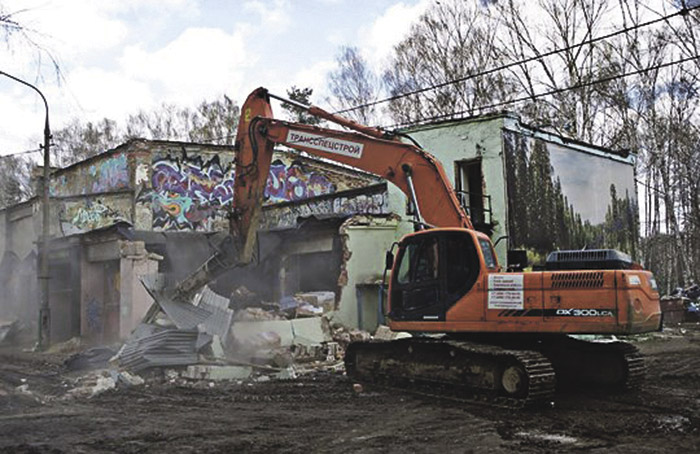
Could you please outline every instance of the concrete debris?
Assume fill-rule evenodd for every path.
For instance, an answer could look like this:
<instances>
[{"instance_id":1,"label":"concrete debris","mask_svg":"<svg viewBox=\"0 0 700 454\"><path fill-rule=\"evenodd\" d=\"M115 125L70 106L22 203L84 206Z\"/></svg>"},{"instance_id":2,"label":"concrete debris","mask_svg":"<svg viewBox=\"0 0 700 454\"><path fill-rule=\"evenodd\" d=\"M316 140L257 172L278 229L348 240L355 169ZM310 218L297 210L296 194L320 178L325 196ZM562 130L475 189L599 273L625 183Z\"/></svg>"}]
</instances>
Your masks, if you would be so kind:
<instances>
[{"instance_id":1,"label":"concrete debris","mask_svg":"<svg viewBox=\"0 0 700 454\"><path fill-rule=\"evenodd\" d=\"M304 302L296 307L296 317L316 317L324 314L324 310L322 307L317 307L311 304Z\"/></svg>"},{"instance_id":2,"label":"concrete debris","mask_svg":"<svg viewBox=\"0 0 700 454\"><path fill-rule=\"evenodd\" d=\"M92 398L109 390L115 389L117 384L119 374L114 371L102 370L104 371L95 372L78 378L74 384L76 386L67 392L65 398L69 399L74 398Z\"/></svg>"},{"instance_id":3,"label":"concrete debris","mask_svg":"<svg viewBox=\"0 0 700 454\"><path fill-rule=\"evenodd\" d=\"M392 331L389 327L384 325L377 326L377 328L373 337L374 340L389 341L403 338L408 337L412 337L410 333L404 332L398 332Z\"/></svg>"},{"instance_id":4,"label":"concrete debris","mask_svg":"<svg viewBox=\"0 0 700 454\"><path fill-rule=\"evenodd\" d=\"M295 293L295 297L317 308L322 309L322 313L328 313L335 310L335 293L331 291L314 291L316 292Z\"/></svg>"},{"instance_id":5,"label":"concrete debris","mask_svg":"<svg viewBox=\"0 0 700 454\"><path fill-rule=\"evenodd\" d=\"M252 367L244 366L238 366L200 365L192 365L187 367L186 371L181 374L182 377L190 379L199 380L221 381L247 379L251 376L253 371Z\"/></svg>"},{"instance_id":6,"label":"concrete debris","mask_svg":"<svg viewBox=\"0 0 700 454\"><path fill-rule=\"evenodd\" d=\"M145 384L145 380L141 377L137 375L126 372L128 371L123 371L118 374L118 379L117 383L128 387L131 386L139 386Z\"/></svg>"},{"instance_id":7,"label":"concrete debris","mask_svg":"<svg viewBox=\"0 0 700 454\"><path fill-rule=\"evenodd\" d=\"M290 379L302 373L315 370L343 371L342 357L345 345L354 339L368 339L370 334L357 330L345 330L347 343L336 340L325 314L335 309L335 292L306 292L286 297L275 303L265 302L244 286L238 287L228 300L205 286L187 301L165 288L165 280L161 274L142 277L143 284L157 302L149 311L144 323L138 327L116 356L116 364L123 370L134 372L151 369L161 369L169 382L192 381L244 380L264 372L256 381L273 378Z\"/></svg>"},{"instance_id":8,"label":"concrete debris","mask_svg":"<svg viewBox=\"0 0 700 454\"><path fill-rule=\"evenodd\" d=\"M281 370L275 377L276 379L281 380L292 380L298 378L298 374L296 370L293 366L291 366Z\"/></svg>"},{"instance_id":9,"label":"concrete debris","mask_svg":"<svg viewBox=\"0 0 700 454\"><path fill-rule=\"evenodd\" d=\"M258 307L249 307L239 311L235 313L234 317L234 321L255 321L278 320L284 320L285 317L272 311L268 311Z\"/></svg>"},{"instance_id":10,"label":"concrete debris","mask_svg":"<svg viewBox=\"0 0 700 454\"><path fill-rule=\"evenodd\" d=\"M357 329L350 329L338 324L333 324L331 327L332 339L336 342L344 349L351 343L354 342L369 341L372 337L369 332Z\"/></svg>"}]
</instances>

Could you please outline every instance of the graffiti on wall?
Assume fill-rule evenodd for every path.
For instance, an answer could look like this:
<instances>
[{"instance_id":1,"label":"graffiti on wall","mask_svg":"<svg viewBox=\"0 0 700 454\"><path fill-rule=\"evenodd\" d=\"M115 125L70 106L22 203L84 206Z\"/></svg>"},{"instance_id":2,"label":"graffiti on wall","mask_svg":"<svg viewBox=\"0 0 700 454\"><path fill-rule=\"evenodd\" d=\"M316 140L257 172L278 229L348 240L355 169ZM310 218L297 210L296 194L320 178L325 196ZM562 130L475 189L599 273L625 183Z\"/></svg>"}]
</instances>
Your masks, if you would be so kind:
<instances>
[{"instance_id":1,"label":"graffiti on wall","mask_svg":"<svg viewBox=\"0 0 700 454\"><path fill-rule=\"evenodd\" d=\"M126 153L120 153L115 155L107 155L97 159L89 165L77 165L66 171L59 176L53 177L50 184L50 195L56 197L111 192L130 188L129 171Z\"/></svg>"},{"instance_id":2,"label":"graffiti on wall","mask_svg":"<svg viewBox=\"0 0 700 454\"><path fill-rule=\"evenodd\" d=\"M87 326L89 332L94 334L102 332L102 303L98 300L93 297L88 301L85 312Z\"/></svg>"},{"instance_id":3,"label":"graffiti on wall","mask_svg":"<svg viewBox=\"0 0 700 454\"><path fill-rule=\"evenodd\" d=\"M91 187L92 193L108 192L128 188L129 186L129 179L128 166L126 154L121 153L93 165L89 166L88 171L91 181Z\"/></svg>"},{"instance_id":4,"label":"graffiti on wall","mask_svg":"<svg viewBox=\"0 0 700 454\"><path fill-rule=\"evenodd\" d=\"M331 198L325 198L321 200L312 200L302 203L275 208L264 211L261 228L287 228L296 227L299 219L322 215L329 215L350 216L360 214L388 214L389 210L387 193L385 189L381 192Z\"/></svg>"},{"instance_id":5,"label":"graffiti on wall","mask_svg":"<svg viewBox=\"0 0 700 454\"><path fill-rule=\"evenodd\" d=\"M232 200L234 179L232 164L222 165L218 156L206 159L201 156L189 156L184 152L178 156L167 155L154 158L152 164L152 190L143 192L138 201L150 202L153 215L153 228L165 230L210 230L215 217L225 214L217 212Z\"/></svg>"},{"instance_id":6,"label":"graffiti on wall","mask_svg":"<svg viewBox=\"0 0 700 454\"><path fill-rule=\"evenodd\" d=\"M235 177L235 170L233 162L223 164L218 155L208 158L198 155L188 155L185 151L181 153L155 157L152 163L151 189L142 192L137 199L141 203L150 203L153 217L152 223L153 229L168 230L184 230L207 231L215 230L215 222L225 222L226 212L232 203ZM266 187L267 204L298 200L334 192L337 187L326 177L316 172L308 170L302 163L295 161L287 163L280 159L272 163Z\"/></svg>"},{"instance_id":7,"label":"graffiti on wall","mask_svg":"<svg viewBox=\"0 0 700 454\"><path fill-rule=\"evenodd\" d=\"M125 222L129 222L129 218L113 207L98 199L94 200L87 199L83 201L66 203L62 207L59 216L62 230L64 235L76 234L109 226L121 221Z\"/></svg>"},{"instance_id":8,"label":"graffiti on wall","mask_svg":"<svg viewBox=\"0 0 700 454\"><path fill-rule=\"evenodd\" d=\"M290 201L297 201L321 195L329 194L336 191L336 185L326 176L316 172L308 171L304 168L303 164L298 161L293 161L289 166L279 159L272 162L266 188L267 203L276 203Z\"/></svg>"}]
</instances>

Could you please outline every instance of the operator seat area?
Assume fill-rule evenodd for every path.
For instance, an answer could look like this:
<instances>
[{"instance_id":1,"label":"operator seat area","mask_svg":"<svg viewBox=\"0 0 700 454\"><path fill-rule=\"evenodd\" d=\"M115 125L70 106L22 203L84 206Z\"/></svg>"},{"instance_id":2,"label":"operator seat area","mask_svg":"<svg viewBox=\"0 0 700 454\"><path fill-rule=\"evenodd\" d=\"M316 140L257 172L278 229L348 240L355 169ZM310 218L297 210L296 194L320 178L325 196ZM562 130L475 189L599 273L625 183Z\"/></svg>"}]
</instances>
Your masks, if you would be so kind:
<instances>
[{"instance_id":1,"label":"operator seat area","mask_svg":"<svg viewBox=\"0 0 700 454\"><path fill-rule=\"evenodd\" d=\"M479 274L480 262L473 236L467 231L430 230L407 238L400 246L397 261L392 279L391 296L391 319L399 321L443 321L448 310L454 304L473 287Z\"/></svg>"}]
</instances>

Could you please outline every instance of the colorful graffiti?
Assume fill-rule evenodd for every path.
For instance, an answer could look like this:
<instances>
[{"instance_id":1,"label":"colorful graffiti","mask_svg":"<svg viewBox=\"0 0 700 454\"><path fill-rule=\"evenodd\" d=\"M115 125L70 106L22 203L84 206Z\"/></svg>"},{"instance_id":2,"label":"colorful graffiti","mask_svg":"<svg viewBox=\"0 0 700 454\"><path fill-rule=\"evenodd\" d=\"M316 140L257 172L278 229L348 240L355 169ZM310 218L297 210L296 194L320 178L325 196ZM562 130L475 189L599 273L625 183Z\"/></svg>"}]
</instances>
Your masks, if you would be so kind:
<instances>
[{"instance_id":1,"label":"colorful graffiti","mask_svg":"<svg viewBox=\"0 0 700 454\"><path fill-rule=\"evenodd\" d=\"M81 195L111 192L128 189L130 184L128 161L125 152L114 155L107 155L96 158L90 165L79 164L66 171L61 170L62 174L52 178L49 188L50 195L55 197Z\"/></svg>"},{"instance_id":2,"label":"colorful graffiti","mask_svg":"<svg viewBox=\"0 0 700 454\"><path fill-rule=\"evenodd\" d=\"M62 230L65 235L80 233L87 231L106 227L120 221L129 222L129 219L114 208L104 203L100 200L88 200L82 202L65 204L59 215Z\"/></svg>"},{"instance_id":3,"label":"colorful graffiti","mask_svg":"<svg viewBox=\"0 0 700 454\"><path fill-rule=\"evenodd\" d=\"M276 160L271 165L270 172L266 188L266 196L269 203L276 203L290 201L295 201L332 193L336 191L336 186L324 175L314 172L310 172L306 171L302 163L294 160L289 167L281 160Z\"/></svg>"},{"instance_id":4,"label":"colorful graffiti","mask_svg":"<svg viewBox=\"0 0 700 454\"><path fill-rule=\"evenodd\" d=\"M214 229L215 222L225 220L227 207L232 203L235 177L235 170L233 162L223 165L218 155L207 159L198 155L190 156L184 151L177 156L169 155L155 158L152 163L151 190L143 191L137 200L142 203L150 203L153 216L152 224L154 229L208 231ZM272 163L266 189L267 204L298 200L334 192L337 188L328 178L316 172L306 170L302 163L295 161L288 165L279 159Z\"/></svg>"},{"instance_id":5,"label":"colorful graffiti","mask_svg":"<svg viewBox=\"0 0 700 454\"><path fill-rule=\"evenodd\" d=\"M188 156L184 151L181 156L174 157L170 155L154 158L152 165L152 190L140 195L139 200L150 202L153 215L153 227L165 230L210 230L213 219L220 208L230 203L233 197L234 172L231 164L223 167L217 155L207 160L200 156Z\"/></svg>"},{"instance_id":6,"label":"colorful graffiti","mask_svg":"<svg viewBox=\"0 0 700 454\"><path fill-rule=\"evenodd\" d=\"M324 198L320 200L312 200L302 203L279 207L265 212L261 224L261 228L289 228L296 227L299 219L322 215L350 216L361 214L389 214L388 195L383 189L381 192L354 195L350 196Z\"/></svg>"},{"instance_id":7,"label":"colorful graffiti","mask_svg":"<svg viewBox=\"0 0 700 454\"><path fill-rule=\"evenodd\" d=\"M99 163L92 165L88 168L88 172L92 181L91 189L93 193L106 192L129 188L129 176L127 158L125 154L121 153Z\"/></svg>"}]
</instances>

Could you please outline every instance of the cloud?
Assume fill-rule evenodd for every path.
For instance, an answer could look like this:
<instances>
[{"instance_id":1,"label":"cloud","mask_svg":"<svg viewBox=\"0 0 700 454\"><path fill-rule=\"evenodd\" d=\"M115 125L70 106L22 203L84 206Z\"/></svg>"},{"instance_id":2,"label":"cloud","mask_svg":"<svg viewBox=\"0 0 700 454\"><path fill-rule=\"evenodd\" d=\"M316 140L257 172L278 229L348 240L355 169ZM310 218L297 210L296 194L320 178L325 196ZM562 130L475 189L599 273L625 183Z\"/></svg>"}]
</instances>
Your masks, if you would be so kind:
<instances>
[{"instance_id":1,"label":"cloud","mask_svg":"<svg viewBox=\"0 0 700 454\"><path fill-rule=\"evenodd\" d=\"M98 49L115 46L122 42L128 34L128 27L123 21L109 16L105 3L86 0L70 0L62 2L54 1L26 0L22 1L10 0L5 6L7 11L13 11L18 12L16 18L20 23L37 32L34 38L41 46L53 51L60 49L60 53L63 59L68 59L82 53Z\"/></svg>"},{"instance_id":2,"label":"cloud","mask_svg":"<svg viewBox=\"0 0 700 454\"><path fill-rule=\"evenodd\" d=\"M81 67L71 72L67 80L68 84L74 91L74 99L65 99L68 95L64 89L55 96L64 98L63 106L78 104L79 115L82 119L95 121L105 117L118 120L138 110L139 106L148 107L157 103L154 95L147 83L131 77L126 77L122 74L93 67ZM64 120L69 119L64 115Z\"/></svg>"},{"instance_id":3,"label":"cloud","mask_svg":"<svg viewBox=\"0 0 700 454\"><path fill-rule=\"evenodd\" d=\"M420 0L412 5L402 2L397 3L391 6L368 27L362 27L358 36L361 49L372 67L378 68L385 59L391 54L393 47L401 41L408 33L412 24L425 12L431 3L431 0Z\"/></svg>"},{"instance_id":4,"label":"cloud","mask_svg":"<svg viewBox=\"0 0 700 454\"><path fill-rule=\"evenodd\" d=\"M189 28L164 47L152 52L148 52L138 45L127 48L119 61L124 74L131 79L146 82L152 85L159 95L171 102L190 103L225 92L240 85L244 70L253 64L254 59L246 54L244 39L244 34L242 30L229 34L220 29L210 28Z\"/></svg>"},{"instance_id":5,"label":"cloud","mask_svg":"<svg viewBox=\"0 0 700 454\"><path fill-rule=\"evenodd\" d=\"M260 27L270 34L279 34L288 30L292 23L291 18L291 5L289 0L252 0L244 3L243 9L255 13L259 16L261 22Z\"/></svg>"}]
</instances>

